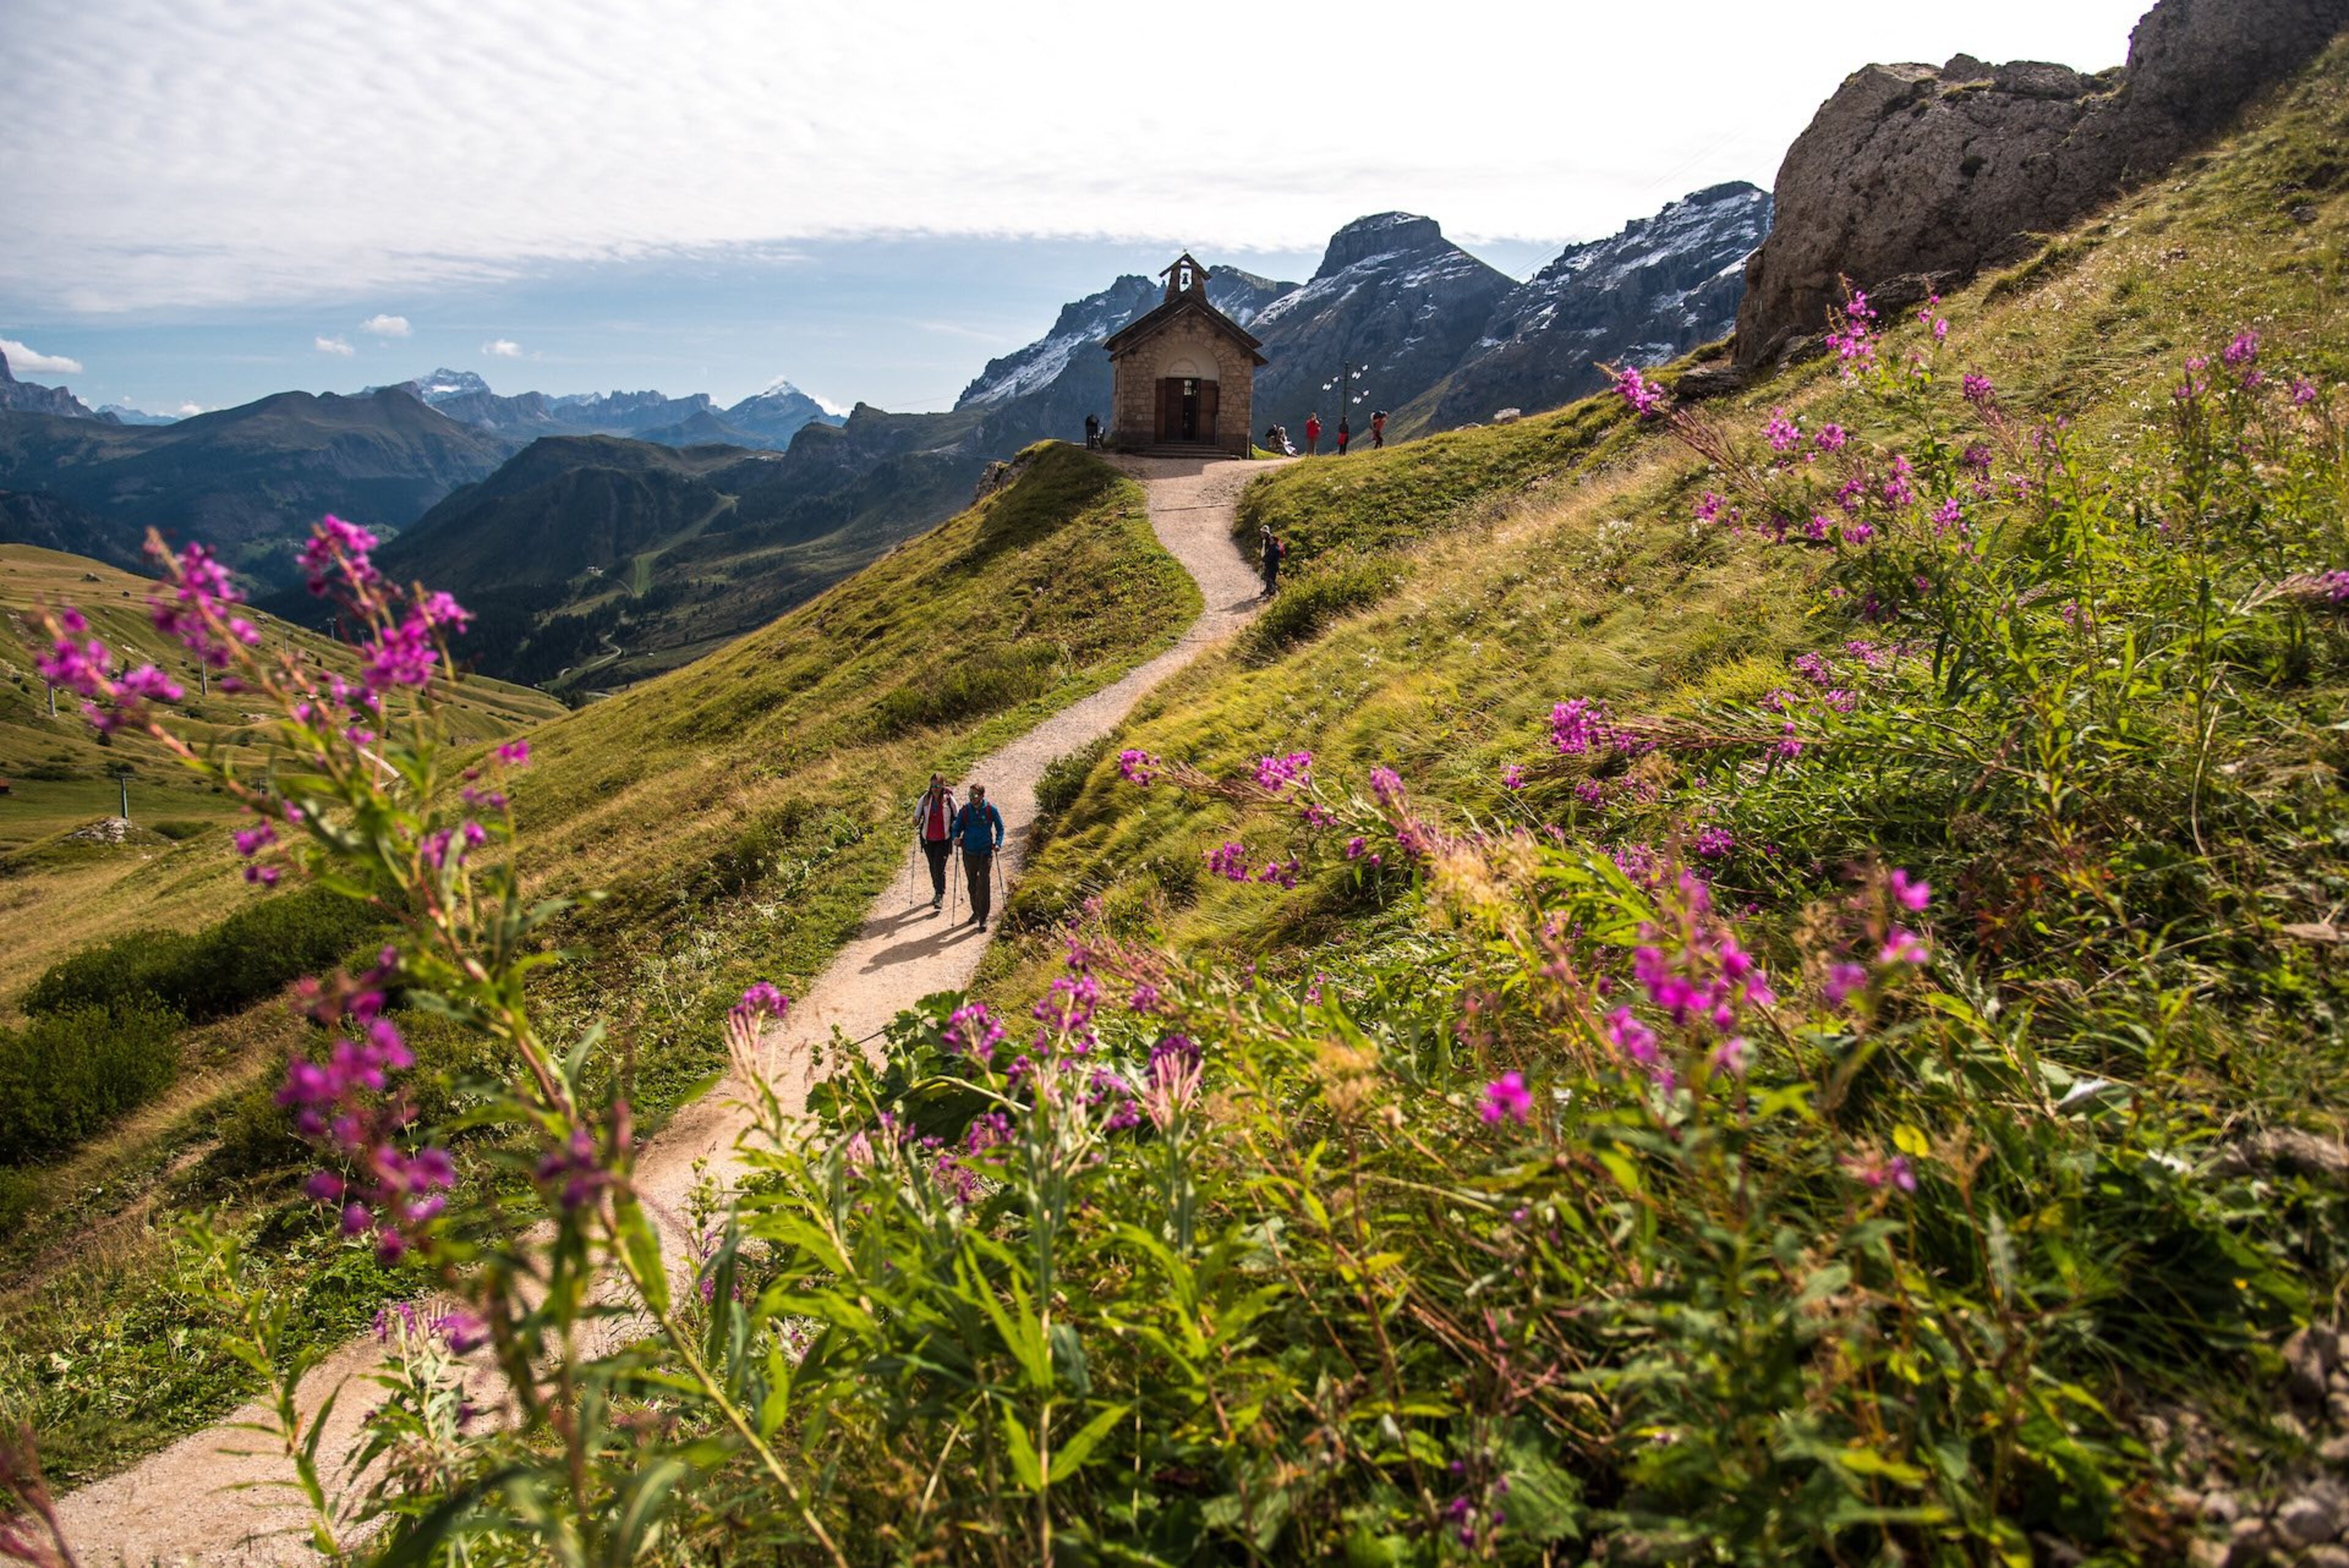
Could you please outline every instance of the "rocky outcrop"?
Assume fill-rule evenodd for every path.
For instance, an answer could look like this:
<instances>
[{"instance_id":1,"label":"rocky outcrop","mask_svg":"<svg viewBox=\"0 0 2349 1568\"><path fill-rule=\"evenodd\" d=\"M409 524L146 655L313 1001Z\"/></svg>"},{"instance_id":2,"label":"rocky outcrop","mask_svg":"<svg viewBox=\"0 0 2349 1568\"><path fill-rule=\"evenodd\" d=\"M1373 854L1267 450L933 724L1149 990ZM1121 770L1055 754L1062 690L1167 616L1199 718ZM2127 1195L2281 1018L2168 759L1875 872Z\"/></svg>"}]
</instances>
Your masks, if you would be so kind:
<instances>
[{"instance_id":1,"label":"rocky outcrop","mask_svg":"<svg viewBox=\"0 0 2349 1568\"><path fill-rule=\"evenodd\" d=\"M1748 265L1737 327L1736 362L1744 367L1772 362L1822 328L1845 277L1862 289L1902 275L1967 274L2026 253L2033 235L2060 229L2168 164L2229 122L2257 92L2308 60L2349 22L2349 0L2163 0L2138 23L2125 68L2088 77L2062 66L2025 61L1993 67L1962 55L1938 69L1926 65L1872 65L1847 78L1790 150L1777 178L1775 228Z\"/></svg>"},{"instance_id":2,"label":"rocky outcrop","mask_svg":"<svg viewBox=\"0 0 2349 1568\"><path fill-rule=\"evenodd\" d=\"M52 387L16 380L8 367L5 354L0 354L0 410L49 415L63 418L95 419L100 418L64 387Z\"/></svg>"},{"instance_id":3,"label":"rocky outcrop","mask_svg":"<svg viewBox=\"0 0 2349 1568\"><path fill-rule=\"evenodd\" d=\"M1603 387L1599 363L1654 366L1729 334L1742 296L1744 265L1771 228L1772 198L1751 183L1733 182L1693 193L1607 238L1572 245L1502 300L1470 354L1438 390L1423 419L1414 407L1412 425L1440 428L1495 418L1498 408L1553 408Z\"/></svg>"},{"instance_id":4,"label":"rocky outcrop","mask_svg":"<svg viewBox=\"0 0 2349 1568\"><path fill-rule=\"evenodd\" d=\"M1433 219L1392 211L1356 220L1334 233L1309 283L1273 302L1249 325L1269 362L1256 378L1254 423L1260 428L1279 422L1299 440L1309 413L1319 412L1332 438L1340 417L1350 418L1356 435L1366 436L1370 417L1377 407L1395 411L1442 382L1479 342L1495 309L1515 286L1509 277L1446 240ZM1323 389L1347 369L1353 373L1353 401L1341 403L1342 392Z\"/></svg>"}]
</instances>

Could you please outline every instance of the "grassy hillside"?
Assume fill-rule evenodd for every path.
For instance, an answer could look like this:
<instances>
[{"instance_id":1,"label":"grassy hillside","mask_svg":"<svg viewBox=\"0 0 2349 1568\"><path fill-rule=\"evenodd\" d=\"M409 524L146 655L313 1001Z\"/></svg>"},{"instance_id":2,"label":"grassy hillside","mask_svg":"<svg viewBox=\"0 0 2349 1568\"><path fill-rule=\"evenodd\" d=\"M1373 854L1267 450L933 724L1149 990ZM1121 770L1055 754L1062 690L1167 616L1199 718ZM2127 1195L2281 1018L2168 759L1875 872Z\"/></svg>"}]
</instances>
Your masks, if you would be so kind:
<instances>
[{"instance_id":1,"label":"grassy hillside","mask_svg":"<svg viewBox=\"0 0 2349 1568\"><path fill-rule=\"evenodd\" d=\"M1847 619L1822 617L1816 559L1691 522L1705 466L1636 423L1611 394L1506 427L1452 433L1333 462L1304 463L1258 480L1242 504L1242 534L1267 524L1292 543L1294 573L1267 619L1314 624L1324 576L1398 584L1318 639L1264 663L1265 638L1195 665L1143 707L1121 741L1225 774L1265 753L1311 748L1328 772L1358 779L1379 763L1396 766L1414 789L1459 810L1527 821L1524 801L1499 783L1506 764L1539 760L1551 704L1575 695L1662 712L1779 686L1787 655L1849 635ZM2162 428L2181 358L2254 327L2272 352L2325 378L2349 375L2349 269L2341 241L2349 222L2335 155L2344 67L2337 52L2237 140L2194 156L2177 177L2050 244L2040 257L1946 302L1951 355L1990 375L2010 409L2071 419L2083 446L2127 465ZM1044 921L1097 892L1133 908L1164 907L1173 940L1250 952L1273 941L1302 966L1335 884L1269 900L1254 888L1195 887L1189 871L1233 819L1225 807L1123 789L1102 763L1019 897L1027 919ZM1782 406L1810 425L1851 416L1853 399L1822 366L1784 375L1716 411L1725 423L1755 425ZM1162 866L1178 886L1171 897L1144 872ZM1032 991L1046 969L1033 967L1009 991Z\"/></svg>"},{"instance_id":2,"label":"grassy hillside","mask_svg":"<svg viewBox=\"0 0 2349 1568\"><path fill-rule=\"evenodd\" d=\"M254 896L235 876L227 825L237 813L140 735L100 740L64 697L54 718L34 661L45 650L32 615L38 605L78 604L108 646L160 665L182 679L190 695L178 709L199 742L234 747L247 721L233 695L202 690L188 652L151 627L144 603L152 583L86 559L22 545L0 545L0 774L10 785L0 799L0 911L11 937L0 949L0 1022L31 977L68 950L135 923L183 930L219 917ZM562 714L562 705L538 692L481 679L465 681L452 695L451 732L463 742L486 744ZM264 616L264 636L288 643L331 667L355 672L356 661L332 642ZM114 818L121 799L115 774L129 772L131 830L119 841L89 839L86 831Z\"/></svg>"},{"instance_id":3,"label":"grassy hillside","mask_svg":"<svg viewBox=\"0 0 2349 1568\"><path fill-rule=\"evenodd\" d=\"M533 760L515 787L532 880L547 892L604 886L612 896L572 920L563 935L583 956L543 977L548 1011L609 1021L636 1072L634 1099L650 1126L709 1079L724 1059L716 1027L726 1005L754 976L798 987L821 967L899 863L898 818L933 767L955 768L1166 646L1200 608L1195 586L1152 536L1139 489L1073 448L1032 452L1018 482L719 655L532 731ZM179 1085L126 1123L19 1183L0 1251L0 1408L30 1415L54 1473L70 1481L110 1469L221 1410L247 1381L223 1347L224 1318L177 1261L177 1218L218 1206L247 1238L255 1279L290 1302L299 1339L330 1340L360 1328L394 1281L364 1243L343 1241L295 1189L307 1166L264 1088L303 1027L274 1002L189 1033ZM212 896L233 881L226 865L209 859L200 884ZM446 1078L471 1065L446 1049L431 1060ZM89 583L41 582L90 603ZM84 940L132 916L84 922Z\"/></svg>"}]
</instances>

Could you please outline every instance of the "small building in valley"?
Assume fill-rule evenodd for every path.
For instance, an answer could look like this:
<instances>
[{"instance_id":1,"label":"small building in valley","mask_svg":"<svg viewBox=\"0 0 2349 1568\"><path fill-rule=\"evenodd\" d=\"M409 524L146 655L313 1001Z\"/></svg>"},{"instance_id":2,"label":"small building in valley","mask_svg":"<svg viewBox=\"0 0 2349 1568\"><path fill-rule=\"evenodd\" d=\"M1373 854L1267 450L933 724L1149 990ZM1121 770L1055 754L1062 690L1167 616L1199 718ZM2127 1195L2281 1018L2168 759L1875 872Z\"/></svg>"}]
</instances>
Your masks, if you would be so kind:
<instances>
[{"instance_id":1,"label":"small building in valley","mask_svg":"<svg viewBox=\"0 0 2349 1568\"><path fill-rule=\"evenodd\" d=\"M1206 289L1209 270L1185 253L1161 274L1166 287L1161 303L1107 338L1103 346L1112 361L1113 394L1109 444L1123 451L1160 448L1213 449L1246 457L1250 448L1254 372L1267 362L1259 340L1211 304Z\"/></svg>"}]
</instances>

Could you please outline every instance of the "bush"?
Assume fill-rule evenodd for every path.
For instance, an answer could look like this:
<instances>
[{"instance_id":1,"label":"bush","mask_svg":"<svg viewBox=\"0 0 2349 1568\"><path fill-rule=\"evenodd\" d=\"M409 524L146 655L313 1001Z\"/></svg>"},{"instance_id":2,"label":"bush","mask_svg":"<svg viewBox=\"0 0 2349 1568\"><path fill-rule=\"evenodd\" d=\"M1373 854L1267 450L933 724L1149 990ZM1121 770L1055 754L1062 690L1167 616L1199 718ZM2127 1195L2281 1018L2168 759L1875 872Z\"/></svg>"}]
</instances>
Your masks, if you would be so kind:
<instances>
[{"instance_id":1,"label":"bush","mask_svg":"<svg viewBox=\"0 0 2349 1568\"><path fill-rule=\"evenodd\" d=\"M1053 824L1073 806L1081 794L1088 777L1108 753L1111 738L1105 736L1084 747L1049 762L1040 773L1036 788L1036 814L1032 831L1030 853L1049 837Z\"/></svg>"},{"instance_id":2,"label":"bush","mask_svg":"<svg viewBox=\"0 0 2349 1568\"><path fill-rule=\"evenodd\" d=\"M31 1215L39 1202L41 1185L36 1172L0 1166L0 1232L15 1233Z\"/></svg>"},{"instance_id":3,"label":"bush","mask_svg":"<svg viewBox=\"0 0 2349 1568\"><path fill-rule=\"evenodd\" d=\"M1060 656L1057 648L1039 644L985 653L938 670L929 671L883 697L875 707L875 727L884 737L894 737L918 728L963 722L1015 707L1042 695L1053 686Z\"/></svg>"},{"instance_id":4,"label":"bush","mask_svg":"<svg viewBox=\"0 0 2349 1568\"><path fill-rule=\"evenodd\" d=\"M1240 639L1240 653L1250 662L1266 662L1288 648L1309 640L1339 617L1376 603L1393 590L1401 577L1392 563L1356 556L1317 565L1311 572L1284 587Z\"/></svg>"},{"instance_id":5,"label":"bush","mask_svg":"<svg viewBox=\"0 0 2349 1568\"><path fill-rule=\"evenodd\" d=\"M0 1030L0 1159L15 1161L65 1151L168 1087L176 1074L177 1056L172 1043L183 1022L176 1014L150 1001L134 1001L114 1008L88 1006L36 1016L23 1031Z\"/></svg>"},{"instance_id":6,"label":"bush","mask_svg":"<svg viewBox=\"0 0 2349 1568\"><path fill-rule=\"evenodd\" d=\"M174 841L183 841L207 831L213 824L201 820L181 819L169 819L150 823L151 830L162 837Z\"/></svg>"},{"instance_id":7,"label":"bush","mask_svg":"<svg viewBox=\"0 0 2349 1568\"><path fill-rule=\"evenodd\" d=\"M196 934L137 931L68 956L44 972L23 998L26 1013L53 1014L83 1007L117 1008L145 997L197 1022L225 1016L264 998L305 974L329 966L381 931L381 919L365 905L324 889L309 889L257 903Z\"/></svg>"}]
</instances>

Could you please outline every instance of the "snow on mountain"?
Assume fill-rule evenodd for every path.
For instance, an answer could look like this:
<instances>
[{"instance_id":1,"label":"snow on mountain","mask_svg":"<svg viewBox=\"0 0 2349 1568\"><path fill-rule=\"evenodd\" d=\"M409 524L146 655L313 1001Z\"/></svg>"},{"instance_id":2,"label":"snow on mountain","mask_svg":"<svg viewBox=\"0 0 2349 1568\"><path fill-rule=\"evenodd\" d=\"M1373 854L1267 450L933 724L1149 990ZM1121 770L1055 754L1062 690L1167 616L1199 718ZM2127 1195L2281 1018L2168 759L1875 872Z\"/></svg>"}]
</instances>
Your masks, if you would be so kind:
<instances>
[{"instance_id":1,"label":"snow on mountain","mask_svg":"<svg viewBox=\"0 0 2349 1568\"><path fill-rule=\"evenodd\" d=\"M1426 415L1436 428L1490 418L1500 407L1542 408L1568 402L1604 385L1599 363L1656 365L1730 333L1742 295L1744 261L1767 234L1772 218L1772 196L1749 183L1733 182L1697 191L1604 239L1574 244L1496 304L1475 343Z\"/></svg>"},{"instance_id":2,"label":"snow on mountain","mask_svg":"<svg viewBox=\"0 0 2349 1568\"><path fill-rule=\"evenodd\" d=\"M1103 388L1092 400L1098 405L1105 399L1108 381L1107 360L1098 351L1104 339L1162 301L1161 284L1138 274L1125 274L1101 292L1065 305L1046 336L1015 352L990 361L957 399L957 409L1001 404L1052 387L1073 366ZM1245 327L1256 320L1269 304L1293 287L1235 268L1211 268L1206 287L1211 304ZM1092 360L1100 360L1098 377L1091 375Z\"/></svg>"}]
</instances>

